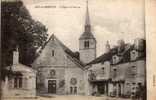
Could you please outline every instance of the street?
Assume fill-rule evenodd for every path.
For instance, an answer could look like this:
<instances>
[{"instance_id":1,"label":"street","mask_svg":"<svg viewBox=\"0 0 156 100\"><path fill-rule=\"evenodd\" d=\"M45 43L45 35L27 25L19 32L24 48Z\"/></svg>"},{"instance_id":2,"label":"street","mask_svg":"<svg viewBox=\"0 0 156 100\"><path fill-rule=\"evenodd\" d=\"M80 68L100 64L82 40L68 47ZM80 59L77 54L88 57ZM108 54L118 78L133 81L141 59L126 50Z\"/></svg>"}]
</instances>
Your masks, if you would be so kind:
<instances>
[{"instance_id":1,"label":"street","mask_svg":"<svg viewBox=\"0 0 156 100\"><path fill-rule=\"evenodd\" d=\"M102 96L95 97L97 96L87 96L73 95L65 95L67 96L61 95L62 96L58 95L54 95L50 96L39 96L36 98L17 98L9 99L11 98L5 99L3 100L130 100L132 99L119 98L113 97L115 98L110 97Z\"/></svg>"}]
</instances>

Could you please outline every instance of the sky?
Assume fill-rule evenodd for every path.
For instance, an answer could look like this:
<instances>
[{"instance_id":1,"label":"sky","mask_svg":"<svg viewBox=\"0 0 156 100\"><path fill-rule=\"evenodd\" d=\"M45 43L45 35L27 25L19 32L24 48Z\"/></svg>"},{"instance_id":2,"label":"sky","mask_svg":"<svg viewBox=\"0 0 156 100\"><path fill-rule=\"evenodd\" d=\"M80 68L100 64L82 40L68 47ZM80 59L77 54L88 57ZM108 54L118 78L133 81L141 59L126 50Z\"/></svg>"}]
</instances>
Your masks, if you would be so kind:
<instances>
[{"instance_id":1,"label":"sky","mask_svg":"<svg viewBox=\"0 0 156 100\"><path fill-rule=\"evenodd\" d=\"M91 27L92 25L92 32L95 37L97 41L97 56L98 56L105 52L105 45L107 40L108 40L111 46L117 45L117 41L121 39L122 39L126 42L131 43L133 43L135 38L145 38L144 29L144 15L143 10L144 12L143 4L143 0L88 0L88 4L90 17ZM33 19L37 20L41 22L48 28L48 33L50 37L51 34L55 34L59 40L60 40L68 47L72 50L74 51L78 51L79 49L79 38L82 33L83 33L84 29L85 20L86 6L86 0L24 0L25 5L26 7L29 11Z\"/></svg>"}]
</instances>

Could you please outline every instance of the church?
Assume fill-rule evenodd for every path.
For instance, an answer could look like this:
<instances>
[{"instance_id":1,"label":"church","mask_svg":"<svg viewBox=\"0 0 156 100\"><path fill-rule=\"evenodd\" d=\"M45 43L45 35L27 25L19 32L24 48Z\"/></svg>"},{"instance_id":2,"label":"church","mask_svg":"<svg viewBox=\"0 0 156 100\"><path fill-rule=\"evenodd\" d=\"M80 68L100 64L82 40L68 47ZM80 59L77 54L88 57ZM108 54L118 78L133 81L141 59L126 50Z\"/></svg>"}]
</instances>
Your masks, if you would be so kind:
<instances>
[{"instance_id":1,"label":"church","mask_svg":"<svg viewBox=\"0 0 156 100\"><path fill-rule=\"evenodd\" d=\"M33 63L32 66L37 71L36 86L36 90L38 94L63 94L68 95L66 94L83 95L95 95L99 94L102 95L122 97L122 96L129 97L134 96L137 92L141 86L144 87L146 86L145 61L146 61L145 40L143 39L138 39L134 40L134 44L125 43L123 40L119 40L117 46L111 48L108 40L105 46L106 50L100 57L96 57L96 46L97 42L92 31L88 7L88 3L87 1L84 31L78 40L79 40L79 52L74 52L71 50L64 44L53 34L51 35L49 39L39 51L39 55L38 56Z\"/></svg>"},{"instance_id":2,"label":"church","mask_svg":"<svg viewBox=\"0 0 156 100\"><path fill-rule=\"evenodd\" d=\"M85 29L79 40L79 52L74 52L71 50L66 46L53 34L49 39L45 45L43 46L39 52L39 56L36 59L32 65L37 71L37 92L42 93L64 94L85 94L86 90L85 85L87 80L85 76L86 71L85 70L85 65L96 58L96 40L91 30L90 20L89 15L88 6L87 4L86 11Z\"/></svg>"}]
</instances>

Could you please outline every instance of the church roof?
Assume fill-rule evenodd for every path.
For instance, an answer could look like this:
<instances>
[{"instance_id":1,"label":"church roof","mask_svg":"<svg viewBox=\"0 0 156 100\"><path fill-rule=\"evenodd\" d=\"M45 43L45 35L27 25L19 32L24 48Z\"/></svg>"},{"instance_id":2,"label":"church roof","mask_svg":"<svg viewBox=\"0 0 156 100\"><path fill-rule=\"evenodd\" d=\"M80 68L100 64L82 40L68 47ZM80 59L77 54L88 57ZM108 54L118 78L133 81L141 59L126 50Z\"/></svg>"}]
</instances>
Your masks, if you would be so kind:
<instances>
[{"instance_id":1,"label":"church roof","mask_svg":"<svg viewBox=\"0 0 156 100\"><path fill-rule=\"evenodd\" d=\"M41 53L39 54L41 54L43 50L49 41L55 39L57 40L64 51L68 56L69 57L73 60L71 61L73 61L77 64L82 68L84 68L84 64L80 61L78 56L75 54L77 53L75 53L71 50L58 39L57 38L53 33L48 40L42 47L39 52ZM38 54L38 56L39 56L39 55Z\"/></svg>"},{"instance_id":2,"label":"church roof","mask_svg":"<svg viewBox=\"0 0 156 100\"><path fill-rule=\"evenodd\" d=\"M84 32L80 37L79 39L95 39L94 35L90 32Z\"/></svg>"}]
</instances>

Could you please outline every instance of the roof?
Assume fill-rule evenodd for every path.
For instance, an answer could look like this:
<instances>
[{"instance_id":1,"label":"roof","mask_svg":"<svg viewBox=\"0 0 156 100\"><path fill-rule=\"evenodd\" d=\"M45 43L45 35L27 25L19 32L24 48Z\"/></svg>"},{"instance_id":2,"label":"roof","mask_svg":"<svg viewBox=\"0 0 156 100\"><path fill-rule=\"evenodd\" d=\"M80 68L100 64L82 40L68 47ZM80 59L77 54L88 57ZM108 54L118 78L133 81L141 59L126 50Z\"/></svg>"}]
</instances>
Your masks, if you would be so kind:
<instances>
[{"instance_id":1,"label":"roof","mask_svg":"<svg viewBox=\"0 0 156 100\"><path fill-rule=\"evenodd\" d=\"M86 7L86 16L85 25L90 25L90 20L88 7L88 0L87 0L86 4L87 2Z\"/></svg>"},{"instance_id":2,"label":"roof","mask_svg":"<svg viewBox=\"0 0 156 100\"><path fill-rule=\"evenodd\" d=\"M94 35L90 32L84 32L80 37L79 39L95 39Z\"/></svg>"},{"instance_id":3,"label":"roof","mask_svg":"<svg viewBox=\"0 0 156 100\"><path fill-rule=\"evenodd\" d=\"M68 56L72 58L72 60L73 60L82 67L85 65L79 60L79 59L76 54L77 53L75 53L66 46L59 40L58 41L57 37L54 36L61 45L62 46L65 53L69 55Z\"/></svg>"},{"instance_id":4,"label":"roof","mask_svg":"<svg viewBox=\"0 0 156 100\"><path fill-rule=\"evenodd\" d=\"M112 56L111 52L107 52L109 53L105 53L94 60L87 64L88 65L99 63L106 62L104 61L109 61L111 58L111 54Z\"/></svg>"},{"instance_id":5,"label":"roof","mask_svg":"<svg viewBox=\"0 0 156 100\"><path fill-rule=\"evenodd\" d=\"M14 64L10 66L8 66L7 65L6 70L10 70L14 72L35 72L35 70L34 69L20 63L16 64Z\"/></svg>"},{"instance_id":6,"label":"roof","mask_svg":"<svg viewBox=\"0 0 156 100\"><path fill-rule=\"evenodd\" d=\"M84 64L79 60L79 58L76 53L75 53L66 46L58 39L57 38L53 33L48 40L46 43L45 41L45 43L41 48L39 52L40 54L36 57L39 57L45 47L49 41L55 38L59 43L64 51L68 56L68 58L69 56L71 60L75 62L75 63L79 65L79 67L84 68Z\"/></svg>"},{"instance_id":7,"label":"roof","mask_svg":"<svg viewBox=\"0 0 156 100\"><path fill-rule=\"evenodd\" d=\"M145 59L146 55L145 46L143 50L138 50L133 46L135 45L125 44L124 46L124 50L123 51L119 53L118 50L118 48L120 47L116 46L113 48L108 52L103 54L97 58L85 65L97 64L98 63L102 63L106 61L110 61L112 65L112 58L113 55L117 55L117 56L121 57L121 59L118 63L114 64L113 65L115 65L123 63L131 62L130 57L130 52L133 50L135 50L141 53L140 54L139 56L135 61L143 59Z\"/></svg>"}]
</instances>

